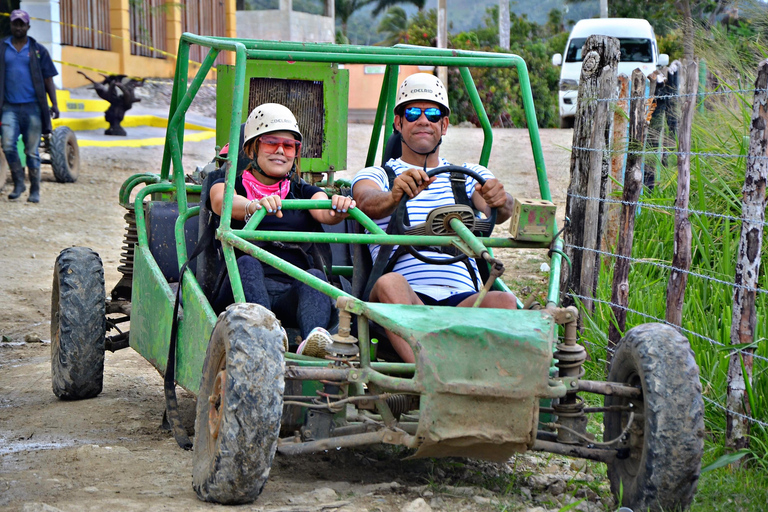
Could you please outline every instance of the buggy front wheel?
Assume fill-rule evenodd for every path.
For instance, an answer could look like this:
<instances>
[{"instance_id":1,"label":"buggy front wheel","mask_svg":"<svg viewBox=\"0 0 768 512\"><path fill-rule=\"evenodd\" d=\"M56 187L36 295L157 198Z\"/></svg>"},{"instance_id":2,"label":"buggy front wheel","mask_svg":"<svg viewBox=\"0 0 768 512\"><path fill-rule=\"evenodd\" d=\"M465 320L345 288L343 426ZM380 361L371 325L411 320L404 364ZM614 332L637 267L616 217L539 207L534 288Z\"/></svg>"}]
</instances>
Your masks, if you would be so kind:
<instances>
[{"instance_id":1,"label":"buggy front wheel","mask_svg":"<svg viewBox=\"0 0 768 512\"><path fill-rule=\"evenodd\" d=\"M687 339L672 327L662 324L645 324L629 330L616 347L608 377L609 381L642 388L643 395L639 400L606 395L605 402L606 407L623 408L618 412L606 412L604 438L611 441L624 433L619 445L620 456L608 466L608 474L613 494L623 500L621 504L638 511L685 510L691 504L699 478L704 436L704 408L698 367Z\"/></svg>"},{"instance_id":2,"label":"buggy front wheel","mask_svg":"<svg viewBox=\"0 0 768 512\"><path fill-rule=\"evenodd\" d=\"M194 455L193 486L200 500L225 504L240 504L252 502L259 496L267 480L277 446L283 405L284 377L283 361L284 356L283 333L277 320L271 312L259 305L241 303L230 306L219 317L208 345L197 402Z\"/></svg>"},{"instance_id":3,"label":"buggy front wheel","mask_svg":"<svg viewBox=\"0 0 768 512\"><path fill-rule=\"evenodd\" d=\"M51 353L52 385L54 394L62 399L75 400L95 397L102 391L105 350L106 319L105 314L106 299L103 264L97 253L86 247L75 247L62 250L55 262L52 288L51 311Z\"/></svg>"}]
</instances>

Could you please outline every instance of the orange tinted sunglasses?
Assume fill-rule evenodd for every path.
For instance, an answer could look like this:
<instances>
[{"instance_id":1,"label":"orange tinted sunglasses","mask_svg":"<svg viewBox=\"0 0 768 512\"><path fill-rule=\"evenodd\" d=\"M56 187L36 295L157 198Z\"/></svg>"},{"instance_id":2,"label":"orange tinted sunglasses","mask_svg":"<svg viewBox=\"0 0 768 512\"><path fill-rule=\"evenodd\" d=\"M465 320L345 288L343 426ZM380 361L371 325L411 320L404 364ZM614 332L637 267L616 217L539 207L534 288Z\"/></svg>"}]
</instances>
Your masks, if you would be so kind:
<instances>
[{"instance_id":1,"label":"orange tinted sunglasses","mask_svg":"<svg viewBox=\"0 0 768 512\"><path fill-rule=\"evenodd\" d=\"M284 155L287 157L295 157L301 146L301 142L297 140L278 136L267 135L259 138L258 140L260 148L264 150L267 154L272 154L276 153L279 147L283 148Z\"/></svg>"}]
</instances>

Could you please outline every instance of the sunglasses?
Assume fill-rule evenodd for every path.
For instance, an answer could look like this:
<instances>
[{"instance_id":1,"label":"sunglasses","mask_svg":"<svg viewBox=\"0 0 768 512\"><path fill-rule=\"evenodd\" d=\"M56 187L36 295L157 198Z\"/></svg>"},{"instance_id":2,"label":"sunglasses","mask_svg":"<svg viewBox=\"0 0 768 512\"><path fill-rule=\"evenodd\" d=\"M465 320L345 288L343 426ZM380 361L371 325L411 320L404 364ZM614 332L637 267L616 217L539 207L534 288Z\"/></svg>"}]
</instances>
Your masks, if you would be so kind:
<instances>
[{"instance_id":1,"label":"sunglasses","mask_svg":"<svg viewBox=\"0 0 768 512\"><path fill-rule=\"evenodd\" d=\"M301 142L297 140L283 137L266 135L268 136L263 136L258 139L259 146L265 153L272 154L277 152L278 148L282 147L285 157L295 157L300 150L301 146Z\"/></svg>"},{"instance_id":2,"label":"sunglasses","mask_svg":"<svg viewBox=\"0 0 768 512\"><path fill-rule=\"evenodd\" d=\"M428 121L434 123L439 121L443 116L441 109L436 107L432 107L424 109L417 107L409 107L405 109L404 114L405 119L409 122L414 122L418 120L423 112Z\"/></svg>"}]
</instances>

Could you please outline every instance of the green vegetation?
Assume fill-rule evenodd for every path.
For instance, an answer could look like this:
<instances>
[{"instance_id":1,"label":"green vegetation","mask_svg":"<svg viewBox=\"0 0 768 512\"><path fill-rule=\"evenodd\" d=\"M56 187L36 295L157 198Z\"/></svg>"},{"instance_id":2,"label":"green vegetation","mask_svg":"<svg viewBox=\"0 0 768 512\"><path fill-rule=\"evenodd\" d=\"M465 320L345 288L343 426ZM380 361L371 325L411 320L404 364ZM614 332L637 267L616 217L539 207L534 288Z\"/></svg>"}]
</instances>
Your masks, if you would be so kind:
<instances>
[{"instance_id":1,"label":"green vegetation","mask_svg":"<svg viewBox=\"0 0 768 512\"><path fill-rule=\"evenodd\" d=\"M729 30L715 28L697 37L697 54L703 58L711 75L707 88L733 92L699 99L703 104L694 117L692 152L713 154L691 157L691 209L720 216L692 213L692 272L726 282L733 282L741 225L741 205L753 94L738 91L753 88L758 61L766 55L757 38L746 39ZM707 431L704 466L713 465L725 454L725 401L734 287L690 274L687 285L682 327L694 350L700 369L706 408L705 424ZM646 189L641 199L645 204L637 214L632 257L639 261L633 262L629 278L630 283L628 327L665 318L665 302L669 271L657 264L671 265L674 242L674 206L677 174L676 158L671 155L668 168L646 158L646 165L658 165L657 186L652 192ZM763 510L768 500L768 429L753 422L745 467L735 470L726 465L703 473L693 511L734 510ZM587 374L597 378L604 377L608 326L614 319L608 304L600 303L585 324L584 335L590 355ZM750 416L768 424L768 360L755 358L752 387L747 391ZM768 294L759 293L757 297L757 322L754 347L757 357L768 358L768 327L765 320L768 309ZM613 265L610 260L603 260L597 296L601 301L610 301ZM768 289L768 254L764 242L758 287ZM757 29L745 22L739 31L754 34Z\"/></svg>"}]
</instances>

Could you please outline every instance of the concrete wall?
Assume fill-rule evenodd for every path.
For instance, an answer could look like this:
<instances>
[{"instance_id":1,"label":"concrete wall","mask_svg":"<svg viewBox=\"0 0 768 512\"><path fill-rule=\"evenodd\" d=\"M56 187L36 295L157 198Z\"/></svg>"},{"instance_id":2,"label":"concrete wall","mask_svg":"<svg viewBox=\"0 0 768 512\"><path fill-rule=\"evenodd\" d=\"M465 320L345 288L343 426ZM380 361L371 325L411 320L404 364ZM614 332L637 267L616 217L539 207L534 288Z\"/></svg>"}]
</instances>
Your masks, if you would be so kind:
<instances>
[{"instance_id":1,"label":"concrete wall","mask_svg":"<svg viewBox=\"0 0 768 512\"><path fill-rule=\"evenodd\" d=\"M334 18L287 10L255 10L251 11L237 11L237 38L305 42L333 42L335 38L335 31Z\"/></svg>"},{"instance_id":2,"label":"concrete wall","mask_svg":"<svg viewBox=\"0 0 768 512\"><path fill-rule=\"evenodd\" d=\"M33 18L38 18L42 20L51 20L51 22L35 20L30 20L30 28L28 35L32 37L45 47L54 61L54 65L60 74L54 78L54 82L57 88L62 88L63 84L62 77L62 66L58 61L62 61L61 39L61 35L59 27L60 15L60 6L58 0L25 0L20 2L20 9L25 10Z\"/></svg>"},{"instance_id":3,"label":"concrete wall","mask_svg":"<svg viewBox=\"0 0 768 512\"><path fill-rule=\"evenodd\" d=\"M377 107L384 76L384 65L348 64L344 66L349 72L350 89L349 94L349 107L350 115L357 121L372 121ZM424 67L412 65L403 65L399 67L398 82L398 87L406 77L418 72L431 72L434 67Z\"/></svg>"}]
</instances>

